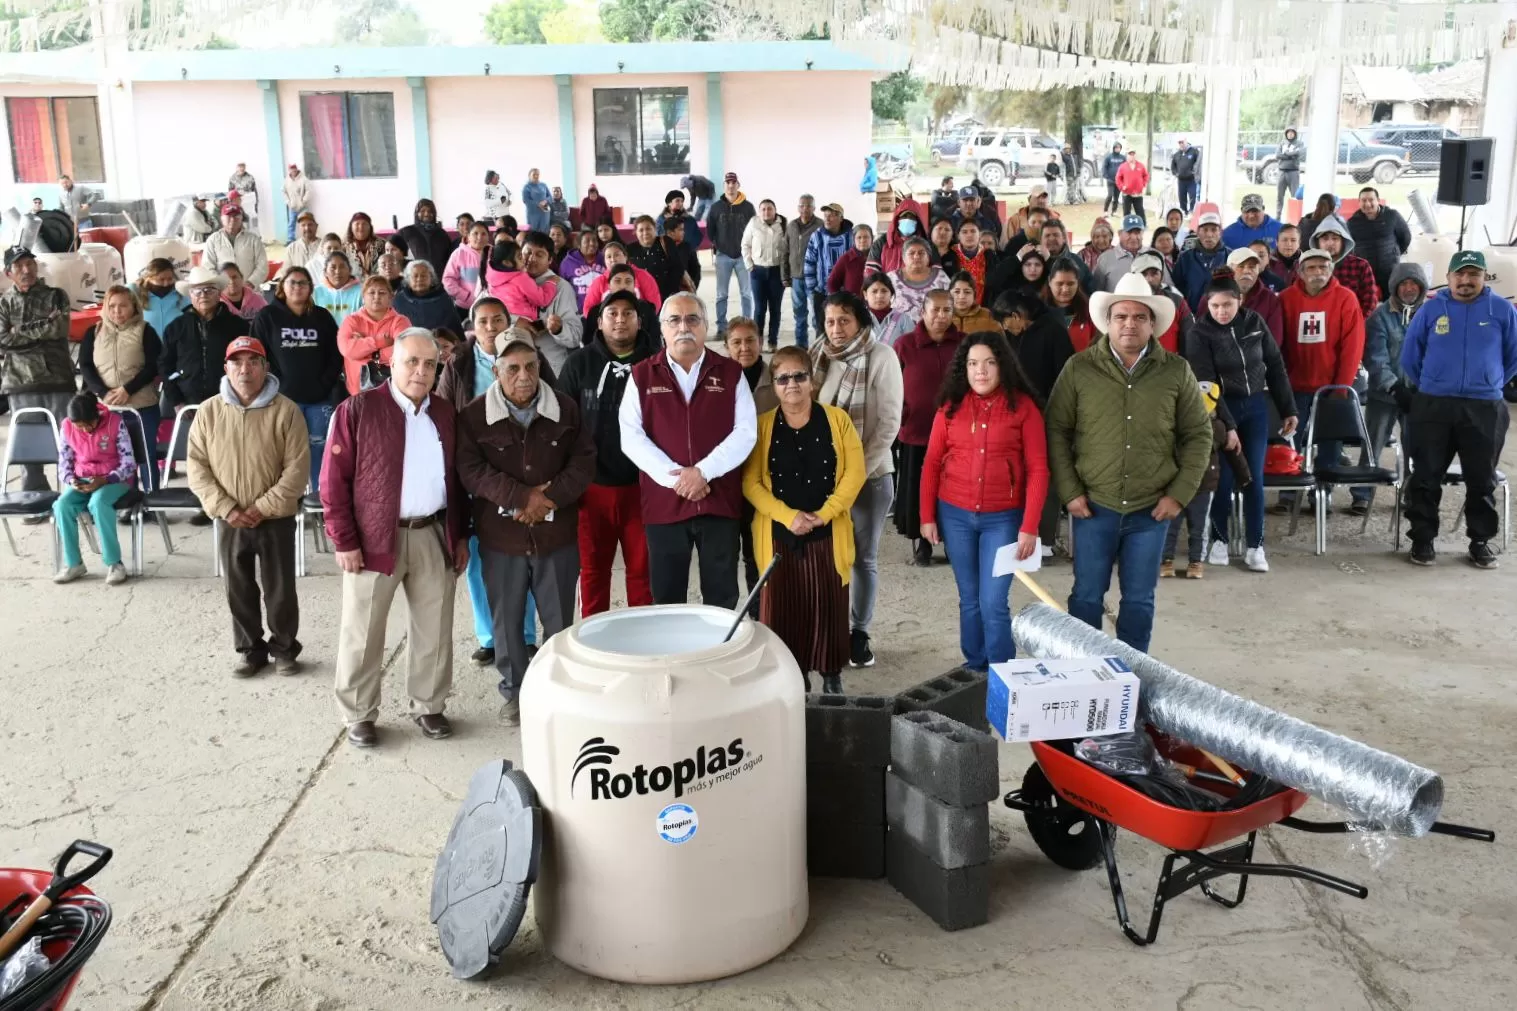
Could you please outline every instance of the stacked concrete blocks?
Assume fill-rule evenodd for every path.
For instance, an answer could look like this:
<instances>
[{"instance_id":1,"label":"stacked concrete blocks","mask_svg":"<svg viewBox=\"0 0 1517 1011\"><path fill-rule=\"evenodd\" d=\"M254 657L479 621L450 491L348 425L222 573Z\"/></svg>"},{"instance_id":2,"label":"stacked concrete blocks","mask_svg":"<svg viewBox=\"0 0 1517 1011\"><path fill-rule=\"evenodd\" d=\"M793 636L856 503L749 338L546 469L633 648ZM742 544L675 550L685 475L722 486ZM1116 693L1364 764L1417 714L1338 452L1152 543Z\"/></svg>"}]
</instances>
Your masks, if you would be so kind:
<instances>
[{"instance_id":1,"label":"stacked concrete blocks","mask_svg":"<svg viewBox=\"0 0 1517 1011\"><path fill-rule=\"evenodd\" d=\"M975 729L987 729L986 704L988 677L986 673L959 667L900 692L897 696L897 712L927 711L943 715Z\"/></svg>"},{"instance_id":2,"label":"stacked concrete blocks","mask_svg":"<svg viewBox=\"0 0 1517 1011\"><path fill-rule=\"evenodd\" d=\"M891 884L946 930L955 930L980 925L988 921L990 835L987 804L1000 793L996 740L965 724L928 710L898 714L891 722L891 769L885 780L887 826L886 871Z\"/></svg>"},{"instance_id":3,"label":"stacked concrete blocks","mask_svg":"<svg viewBox=\"0 0 1517 1011\"><path fill-rule=\"evenodd\" d=\"M885 876L885 777L891 754L891 720L897 704L893 697L808 695L806 709L808 869L816 877L879 878Z\"/></svg>"}]
</instances>

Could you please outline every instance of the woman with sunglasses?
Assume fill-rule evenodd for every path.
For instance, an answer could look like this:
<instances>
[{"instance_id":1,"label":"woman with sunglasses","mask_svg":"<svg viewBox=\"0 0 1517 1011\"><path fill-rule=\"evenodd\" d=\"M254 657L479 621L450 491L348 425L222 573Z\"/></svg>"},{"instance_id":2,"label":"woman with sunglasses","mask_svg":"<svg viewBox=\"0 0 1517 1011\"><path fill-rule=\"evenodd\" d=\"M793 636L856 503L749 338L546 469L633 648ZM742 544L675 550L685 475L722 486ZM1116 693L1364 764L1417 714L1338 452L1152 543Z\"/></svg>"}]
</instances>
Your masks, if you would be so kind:
<instances>
[{"instance_id":1,"label":"woman with sunglasses","mask_svg":"<svg viewBox=\"0 0 1517 1011\"><path fill-rule=\"evenodd\" d=\"M841 670L849 661L849 603L847 590L854 558L854 542L850 510L866 479L862 444L846 409L814 403L811 361L804 350L788 345L775 352L769 363L780 406L759 416L757 441L743 471L744 494L755 510L753 525L755 560L762 571L778 552L779 560L761 593L760 618L785 643L800 665L808 692L812 670L822 673L824 694L842 695Z\"/></svg>"}]
</instances>

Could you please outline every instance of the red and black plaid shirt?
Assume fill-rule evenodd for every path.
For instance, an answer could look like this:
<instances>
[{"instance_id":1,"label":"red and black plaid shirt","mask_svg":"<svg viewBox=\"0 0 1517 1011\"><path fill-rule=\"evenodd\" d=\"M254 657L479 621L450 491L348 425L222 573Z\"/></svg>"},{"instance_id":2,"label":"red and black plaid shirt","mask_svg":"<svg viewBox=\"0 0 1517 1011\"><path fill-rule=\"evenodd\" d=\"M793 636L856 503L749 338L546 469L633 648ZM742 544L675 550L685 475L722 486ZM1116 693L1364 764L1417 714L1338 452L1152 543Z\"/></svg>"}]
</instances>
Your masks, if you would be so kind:
<instances>
[{"instance_id":1,"label":"red and black plaid shirt","mask_svg":"<svg viewBox=\"0 0 1517 1011\"><path fill-rule=\"evenodd\" d=\"M1372 268L1368 261L1351 253L1344 256L1334 267L1334 277L1354 294L1366 320L1373 313L1381 300Z\"/></svg>"}]
</instances>

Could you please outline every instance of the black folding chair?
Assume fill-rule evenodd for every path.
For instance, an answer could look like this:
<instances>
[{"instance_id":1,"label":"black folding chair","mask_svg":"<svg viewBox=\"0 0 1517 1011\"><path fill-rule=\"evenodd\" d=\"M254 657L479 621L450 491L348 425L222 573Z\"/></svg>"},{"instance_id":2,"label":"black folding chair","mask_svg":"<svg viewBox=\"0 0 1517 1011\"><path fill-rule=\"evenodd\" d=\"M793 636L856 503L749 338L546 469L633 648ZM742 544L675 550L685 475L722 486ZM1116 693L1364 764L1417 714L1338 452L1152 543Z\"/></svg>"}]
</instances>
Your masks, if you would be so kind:
<instances>
[{"instance_id":1,"label":"black folding chair","mask_svg":"<svg viewBox=\"0 0 1517 1011\"><path fill-rule=\"evenodd\" d=\"M202 512L201 503L188 486L169 487L168 483L173 477L175 464L187 462L189 433L198 409L195 404L179 407L176 415L168 448L163 459L163 474L155 488L144 495L144 506L156 519L168 553L173 554L175 549L167 525L167 515L196 515ZM212 534L213 574L220 576L219 529L213 526ZM137 522L138 530L135 536L141 541L142 514L138 515Z\"/></svg>"},{"instance_id":2,"label":"black folding chair","mask_svg":"<svg viewBox=\"0 0 1517 1011\"><path fill-rule=\"evenodd\" d=\"M133 481L129 489L116 503L114 507L118 514L125 514L129 519L131 563L128 570L134 576L142 576L141 553L141 520L146 490ZM110 410L122 416L122 421L126 426L137 466L137 478L151 482L154 477L152 468L144 465L147 457L143 420L139 412L132 407L109 407ZM99 554L98 544L92 532L93 521L87 511L79 516L80 526L87 536L92 550Z\"/></svg>"},{"instance_id":3,"label":"black folding chair","mask_svg":"<svg viewBox=\"0 0 1517 1011\"><path fill-rule=\"evenodd\" d=\"M1295 492L1287 535L1293 537L1298 528L1303 497L1315 486L1310 463L1304 460L1301 471L1293 474L1270 474L1250 475L1252 480L1259 481L1266 492ZM1230 551L1234 556L1243 554L1245 547L1245 534L1242 490L1235 489L1233 497L1233 519L1229 533ZM1287 437L1281 431L1283 423L1272 397L1267 399L1272 436L1269 443L1296 446L1305 435L1299 429L1295 435Z\"/></svg>"},{"instance_id":4,"label":"black folding chair","mask_svg":"<svg viewBox=\"0 0 1517 1011\"><path fill-rule=\"evenodd\" d=\"M1404 472L1404 462L1399 442L1393 444L1396 464L1393 469L1379 466L1379 461L1355 465L1342 464L1341 459L1320 462L1315 459L1319 444L1337 442L1348 448L1358 447L1367 454L1370 440L1357 392L1350 385L1331 385L1320 388L1313 396L1312 414L1307 426L1307 454L1316 483L1315 507L1317 516L1317 536L1316 555L1326 552L1326 513L1329 487L1333 485L1388 487L1396 490L1392 519L1394 548L1399 551L1401 498L1399 492ZM1367 512L1361 527L1361 533L1367 528L1369 517Z\"/></svg>"},{"instance_id":5,"label":"black folding chair","mask_svg":"<svg viewBox=\"0 0 1517 1011\"><path fill-rule=\"evenodd\" d=\"M6 488L0 491L0 519L13 554L19 557L20 553L10 525L9 520L41 516L53 519L53 506L61 495L58 490L8 491L11 468L32 465L57 466L60 454L60 439L58 421L51 411L42 407L25 407L12 412L2 469L0 469ZM59 568L60 552L56 536L54 536L54 569ZM21 421L35 416L44 419L34 423Z\"/></svg>"}]
</instances>

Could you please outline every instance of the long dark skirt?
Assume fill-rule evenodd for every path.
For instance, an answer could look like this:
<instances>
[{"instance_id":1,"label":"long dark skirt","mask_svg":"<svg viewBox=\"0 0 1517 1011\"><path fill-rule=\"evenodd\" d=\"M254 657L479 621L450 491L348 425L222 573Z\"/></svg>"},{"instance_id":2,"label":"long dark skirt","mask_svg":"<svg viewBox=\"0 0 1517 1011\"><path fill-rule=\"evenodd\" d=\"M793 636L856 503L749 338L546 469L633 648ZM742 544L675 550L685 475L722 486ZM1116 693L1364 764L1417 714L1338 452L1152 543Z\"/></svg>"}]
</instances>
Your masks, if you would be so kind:
<instances>
[{"instance_id":1,"label":"long dark skirt","mask_svg":"<svg viewBox=\"0 0 1517 1011\"><path fill-rule=\"evenodd\" d=\"M896 473L896 498L893 517L896 530L903 536L912 540L920 539L920 490L922 470L927 447L901 443L899 461Z\"/></svg>"},{"instance_id":2,"label":"long dark skirt","mask_svg":"<svg viewBox=\"0 0 1517 1011\"><path fill-rule=\"evenodd\" d=\"M780 559L761 593L760 618L789 648L803 672L839 673L847 666L849 655L849 601L847 589L838 574L833 552L832 531L796 549L779 546Z\"/></svg>"}]
</instances>

